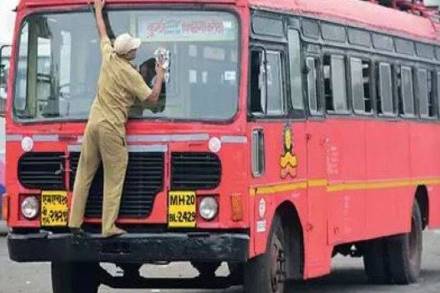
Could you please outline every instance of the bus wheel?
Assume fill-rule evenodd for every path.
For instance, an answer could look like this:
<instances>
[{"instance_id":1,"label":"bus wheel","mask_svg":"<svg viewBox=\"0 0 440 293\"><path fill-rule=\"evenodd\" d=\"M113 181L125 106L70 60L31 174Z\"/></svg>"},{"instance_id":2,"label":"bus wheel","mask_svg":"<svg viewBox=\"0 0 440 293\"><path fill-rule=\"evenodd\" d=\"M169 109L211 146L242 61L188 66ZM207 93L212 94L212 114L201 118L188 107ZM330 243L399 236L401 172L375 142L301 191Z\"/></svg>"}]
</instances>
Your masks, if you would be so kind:
<instances>
[{"instance_id":1,"label":"bus wheel","mask_svg":"<svg viewBox=\"0 0 440 293\"><path fill-rule=\"evenodd\" d=\"M390 270L393 282L397 284L408 284L417 282L421 269L421 258L423 246L423 229L421 211L417 202L415 202L412 210L411 231L407 234L395 236L388 239L388 247Z\"/></svg>"},{"instance_id":2,"label":"bus wheel","mask_svg":"<svg viewBox=\"0 0 440 293\"><path fill-rule=\"evenodd\" d=\"M97 293L99 285L99 263L85 263L63 262L52 262L51 267L51 272L53 293Z\"/></svg>"},{"instance_id":3,"label":"bus wheel","mask_svg":"<svg viewBox=\"0 0 440 293\"><path fill-rule=\"evenodd\" d=\"M267 247L265 254L256 257L250 260L245 264L244 277L244 293L284 293L287 274L286 263L286 243L280 216L275 216L272 225Z\"/></svg>"},{"instance_id":4,"label":"bus wheel","mask_svg":"<svg viewBox=\"0 0 440 293\"><path fill-rule=\"evenodd\" d=\"M365 245L364 250L364 262L365 272L367 276L370 283L377 284L386 284L390 283L390 274L388 264L388 257L386 249L386 244L385 240L381 238L382 239L377 239L368 241Z\"/></svg>"},{"instance_id":5,"label":"bus wheel","mask_svg":"<svg viewBox=\"0 0 440 293\"><path fill-rule=\"evenodd\" d=\"M211 262L213 263L207 262L191 262L191 265L198 270L200 277L215 277L215 273L218 268L221 264L220 262Z\"/></svg>"}]
</instances>

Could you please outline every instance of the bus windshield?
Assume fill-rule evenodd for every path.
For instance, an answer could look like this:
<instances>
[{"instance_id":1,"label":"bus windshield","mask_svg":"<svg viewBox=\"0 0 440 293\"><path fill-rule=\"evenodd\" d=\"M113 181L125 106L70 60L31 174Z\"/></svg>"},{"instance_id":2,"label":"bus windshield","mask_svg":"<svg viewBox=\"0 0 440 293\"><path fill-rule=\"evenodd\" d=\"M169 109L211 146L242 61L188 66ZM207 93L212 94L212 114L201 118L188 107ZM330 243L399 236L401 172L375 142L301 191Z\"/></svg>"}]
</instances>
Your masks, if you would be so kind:
<instances>
[{"instance_id":1,"label":"bus windshield","mask_svg":"<svg viewBox=\"0 0 440 293\"><path fill-rule=\"evenodd\" d=\"M162 92L159 104L154 106L137 103L130 111L130 118L149 119L219 120L230 120L238 109L238 67L239 61L238 22L234 14L222 11L172 10L109 10L104 15L110 39L126 32L143 40L133 63L142 74L147 84L151 86L154 82L155 51L159 48L167 49L170 57L170 68ZM90 107L96 94L96 88L101 62L98 36L94 16L89 12L69 12L31 15L23 24L20 33L14 104L14 116L19 120L36 121L59 120L82 120L87 119Z\"/></svg>"}]
</instances>

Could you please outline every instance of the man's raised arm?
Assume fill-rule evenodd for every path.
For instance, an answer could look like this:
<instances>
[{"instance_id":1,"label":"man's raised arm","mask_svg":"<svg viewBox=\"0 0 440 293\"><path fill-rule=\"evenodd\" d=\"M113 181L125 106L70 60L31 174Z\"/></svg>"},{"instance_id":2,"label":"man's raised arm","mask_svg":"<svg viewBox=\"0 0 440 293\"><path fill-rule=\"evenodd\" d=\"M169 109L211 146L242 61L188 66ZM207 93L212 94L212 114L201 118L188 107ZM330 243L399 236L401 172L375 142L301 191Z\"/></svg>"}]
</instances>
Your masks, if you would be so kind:
<instances>
[{"instance_id":1,"label":"man's raised arm","mask_svg":"<svg viewBox=\"0 0 440 293\"><path fill-rule=\"evenodd\" d=\"M108 36L102 12L105 5L106 0L95 0L94 3L96 20L99 34L101 40L102 40L109 37Z\"/></svg>"}]
</instances>

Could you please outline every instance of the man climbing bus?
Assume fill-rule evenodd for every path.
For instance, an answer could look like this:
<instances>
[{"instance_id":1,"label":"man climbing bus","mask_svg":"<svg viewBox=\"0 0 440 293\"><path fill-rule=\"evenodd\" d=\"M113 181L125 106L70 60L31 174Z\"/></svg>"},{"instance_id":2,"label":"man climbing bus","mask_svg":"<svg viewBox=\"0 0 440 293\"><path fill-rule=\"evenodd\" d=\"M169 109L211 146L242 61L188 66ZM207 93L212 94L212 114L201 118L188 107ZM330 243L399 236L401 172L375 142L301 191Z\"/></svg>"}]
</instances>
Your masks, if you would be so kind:
<instances>
[{"instance_id":1,"label":"man climbing bus","mask_svg":"<svg viewBox=\"0 0 440 293\"><path fill-rule=\"evenodd\" d=\"M84 234L81 229L89 190L96 172L102 161L104 171L103 209L102 218L102 236L107 237L117 236L126 232L115 225L119 210L121 197L128 160L128 154L126 142L126 126L129 108L134 104L136 98L143 102L154 105L157 103L161 90L165 72L160 59L156 64L156 77L153 89L149 88L130 61L134 60L141 41L127 34L123 34L117 37L113 47L108 36L102 12L105 5L105 0L95 0L95 11L98 30L101 44L102 64L97 89L97 94L93 103L84 135L78 169L73 191L73 200L70 213L69 226L74 234Z\"/></svg>"}]
</instances>

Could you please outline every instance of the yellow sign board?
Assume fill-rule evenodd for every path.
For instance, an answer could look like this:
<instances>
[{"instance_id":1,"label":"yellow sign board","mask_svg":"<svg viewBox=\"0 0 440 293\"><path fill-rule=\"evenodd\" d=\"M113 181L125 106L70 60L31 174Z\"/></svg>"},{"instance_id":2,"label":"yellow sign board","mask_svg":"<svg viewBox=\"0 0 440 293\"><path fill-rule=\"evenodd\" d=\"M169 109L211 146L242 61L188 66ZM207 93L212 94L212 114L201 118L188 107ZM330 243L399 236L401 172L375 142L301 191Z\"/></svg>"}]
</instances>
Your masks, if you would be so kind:
<instances>
[{"instance_id":1,"label":"yellow sign board","mask_svg":"<svg viewBox=\"0 0 440 293\"><path fill-rule=\"evenodd\" d=\"M67 191L43 191L41 198L41 225L47 227L67 226L68 218L68 212Z\"/></svg>"},{"instance_id":2,"label":"yellow sign board","mask_svg":"<svg viewBox=\"0 0 440 293\"><path fill-rule=\"evenodd\" d=\"M195 228L196 224L196 196L195 192L191 191L170 191L169 194L168 221L168 228Z\"/></svg>"}]
</instances>

